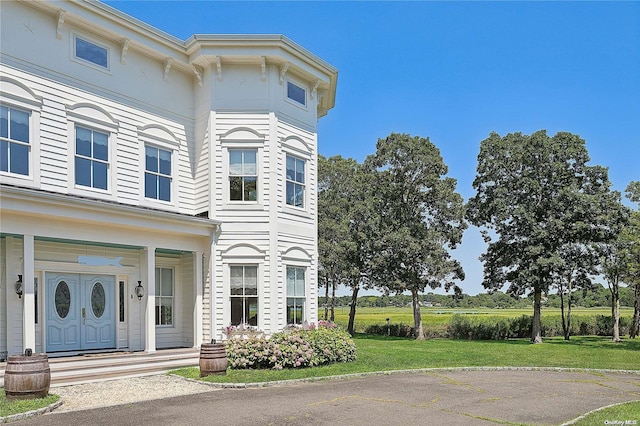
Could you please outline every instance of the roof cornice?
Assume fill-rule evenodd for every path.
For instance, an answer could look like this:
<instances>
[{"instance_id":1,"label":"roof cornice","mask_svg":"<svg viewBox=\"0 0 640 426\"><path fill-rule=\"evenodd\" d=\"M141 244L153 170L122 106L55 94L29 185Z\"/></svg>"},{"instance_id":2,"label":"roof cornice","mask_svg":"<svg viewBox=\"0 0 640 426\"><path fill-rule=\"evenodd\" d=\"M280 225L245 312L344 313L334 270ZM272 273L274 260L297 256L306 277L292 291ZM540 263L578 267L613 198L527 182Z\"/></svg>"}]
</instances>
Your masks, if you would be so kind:
<instances>
[{"instance_id":1,"label":"roof cornice","mask_svg":"<svg viewBox=\"0 0 640 426\"><path fill-rule=\"evenodd\" d=\"M137 50L163 63L170 60L172 69L178 69L186 73L193 73L192 65L198 65L222 57L224 61L244 60L248 56L254 57L258 60L263 56L268 61L279 66L294 59L290 69L295 69L312 82L320 77L324 84L321 88L325 93L322 103L318 108L320 117L334 106L338 72L336 68L285 36L262 34L251 35L235 34L216 35L212 34L195 34L186 40L182 40L100 1L93 0L38 1L18 0L40 10L57 17L64 10L64 22L82 27L108 35L114 41L127 40L127 48ZM96 22L96 16L101 19Z\"/></svg>"}]
</instances>

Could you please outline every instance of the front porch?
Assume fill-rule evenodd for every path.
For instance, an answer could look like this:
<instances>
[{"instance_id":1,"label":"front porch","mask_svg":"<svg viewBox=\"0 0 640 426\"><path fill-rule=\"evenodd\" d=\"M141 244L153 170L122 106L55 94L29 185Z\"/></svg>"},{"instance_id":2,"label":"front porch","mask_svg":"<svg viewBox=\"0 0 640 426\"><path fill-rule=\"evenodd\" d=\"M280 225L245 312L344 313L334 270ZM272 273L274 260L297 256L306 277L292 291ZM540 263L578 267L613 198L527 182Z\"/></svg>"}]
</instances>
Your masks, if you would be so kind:
<instances>
[{"instance_id":1,"label":"front porch","mask_svg":"<svg viewBox=\"0 0 640 426\"><path fill-rule=\"evenodd\" d=\"M142 352L123 352L91 354L67 357L49 358L49 364L51 372L51 387L64 386L93 382L160 374L176 368L198 366L199 360L199 348L180 348L178 349L162 349L152 353ZM4 386L4 378L6 362L2 362L0 366L0 386Z\"/></svg>"}]
</instances>

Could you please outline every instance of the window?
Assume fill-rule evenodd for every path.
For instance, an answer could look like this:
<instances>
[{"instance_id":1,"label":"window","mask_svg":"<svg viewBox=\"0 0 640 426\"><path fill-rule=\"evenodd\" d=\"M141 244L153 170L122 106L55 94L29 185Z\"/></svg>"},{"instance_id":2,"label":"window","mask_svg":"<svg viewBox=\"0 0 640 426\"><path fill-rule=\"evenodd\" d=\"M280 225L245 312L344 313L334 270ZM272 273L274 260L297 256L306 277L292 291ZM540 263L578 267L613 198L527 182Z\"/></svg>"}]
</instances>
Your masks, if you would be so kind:
<instances>
[{"instance_id":1,"label":"window","mask_svg":"<svg viewBox=\"0 0 640 426\"><path fill-rule=\"evenodd\" d=\"M74 38L74 55L75 57L99 66L108 69L108 52L107 48L98 45L82 38L76 35Z\"/></svg>"},{"instance_id":2,"label":"window","mask_svg":"<svg viewBox=\"0 0 640 426\"><path fill-rule=\"evenodd\" d=\"M34 316L35 314L34 320L35 324L38 324L38 296L38 277L34 278Z\"/></svg>"},{"instance_id":3,"label":"window","mask_svg":"<svg viewBox=\"0 0 640 426\"><path fill-rule=\"evenodd\" d=\"M173 269L169 268L156 268L155 287L155 324L163 326L168 325L173 325L174 288Z\"/></svg>"},{"instance_id":4,"label":"window","mask_svg":"<svg viewBox=\"0 0 640 426\"><path fill-rule=\"evenodd\" d=\"M123 281L119 281L119 293L118 291L119 297L119 322L125 322L125 282Z\"/></svg>"},{"instance_id":5,"label":"window","mask_svg":"<svg viewBox=\"0 0 640 426\"><path fill-rule=\"evenodd\" d=\"M170 201L171 197L171 151L146 145L145 148L145 197L165 201Z\"/></svg>"},{"instance_id":6,"label":"window","mask_svg":"<svg viewBox=\"0 0 640 426\"><path fill-rule=\"evenodd\" d=\"M76 125L75 132L76 137L75 162L75 183L78 185L100 189L107 190L108 174L108 134L82 127Z\"/></svg>"},{"instance_id":7,"label":"window","mask_svg":"<svg viewBox=\"0 0 640 426\"><path fill-rule=\"evenodd\" d=\"M30 139L29 118L31 113L18 109L12 108L5 106L0 106L0 171L27 176L29 175Z\"/></svg>"},{"instance_id":8,"label":"window","mask_svg":"<svg viewBox=\"0 0 640 426\"><path fill-rule=\"evenodd\" d=\"M231 201L257 201L257 149L229 149L229 166L230 198Z\"/></svg>"},{"instance_id":9,"label":"window","mask_svg":"<svg viewBox=\"0 0 640 426\"><path fill-rule=\"evenodd\" d=\"M304 207L305 185L305 161L292 156L287 155L286 160L286 204L302 208Z\"/></svg>"},{"instance_id":10,"label":"window","mask_svg":"<svg viewBox=\"0 0 640 426\"><path fill-rule=\"evenodd\" d=\"M287 81L287 97L292 100L306 107L306 90L303 88L295 84L290 81Z\"/></svg>"},{"instance_id":11,"label":"window","mask_svg":"<svg viewBox=\"0 0 640 426\"><path fill-rule=\"evenodd\" d=\"M287 275L286 281L287 287L287 324L301 324L304 320L305 288L305 267L287 267L286 271Z\"/></svg>"},{"instance_id":12,"label":"window","mask_svg":"<svg viewBox=\"0 0 640 426\"><path fill-rule=\"evenodd\" d=\"M258 325L258 308L257 285L257 275L258 267L255 265L245 265L241 266L235 265L230 267L230 284L231 306L231 324L234 325L246 324L254 326Z\"/></svg>"}]
</instances>

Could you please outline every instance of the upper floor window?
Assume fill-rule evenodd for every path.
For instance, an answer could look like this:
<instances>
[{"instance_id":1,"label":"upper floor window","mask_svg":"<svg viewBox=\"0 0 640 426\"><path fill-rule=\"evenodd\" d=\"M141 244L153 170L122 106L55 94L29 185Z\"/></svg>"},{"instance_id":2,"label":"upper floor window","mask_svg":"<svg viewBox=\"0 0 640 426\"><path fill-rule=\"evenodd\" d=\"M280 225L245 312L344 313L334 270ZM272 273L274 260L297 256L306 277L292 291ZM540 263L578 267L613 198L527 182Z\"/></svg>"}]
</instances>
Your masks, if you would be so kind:
<instances>
[{"instance_id":1,"label":"upper floor window","mask_svg":"<svg viewBox=\"0 0 640 426\"><path fill-rule=\"evenodd\" d=\"M304 207L305 187L305 161L301 159L288 155L286 157L286 204L302 208Z\"/></svg>"},{"instance_id":2,"label":"upper floor window","mask_svg":"<svg viewBox=\"0 0 640 426\"><path fill-rule=\"evenodd\" d=\"M286 269L287 299L287 324L301 324L304 320L305 288L305 268L288 266Z\"/></svg>"},{"instance_id":3,"label":"upper floor window","mask_svg":"<svg viewBox=\"0 0 640 426\"><path fill-rule=\"evenodd\" d=\"M306 91L305 89L290 81L287 81L287 97L292 100L306 107Z\"/></svg>"},{"instance_id":4,"label":"upper floor window","mask_svg":"<svg viewBox=\"0 0 640 426\"><path fill-rule=\"evenodd\" d=\"M172 174L171 159L172 155L171 151L147 145L145 147L145 197L165 201L171 201L171 188Z\"/></svg>"},{"instance_id":5,"label":"upper floor window","mask_svg":"<svg viewBox=\"0 0 640 426\"><path fill-rule=\"evenodd\" d=\"M102 46L98 45L75 34L74 39L74 56L78 58L99 66L108 70L108 49Z\"/></svg>"},{"instance_id":6,"label":"upper floor window","mask_svg":"<svg viewBox=\"0 0 640 426\"><path fill-rule=\"evenodd\" d=\"M77 185L100 189L107 190L108 186L108 171L109 167L108 148L108 143L109 135L105 133L83 127L75 126L75 182Z\"/></svg>"},{"instance_id":7,"label":"upper floor window","mask_svg":"<svg viewBox=\"0 0 640 426\"><path fill-rule=\"evenodd\" d=\"M257 201L257 175L258 171L257 164L257 149L229 149L229 163L230 201Z\"/></svg>"},{"instance_id":8,"label":"upper floor window","mask_svg":"<svg viewBox=\"0 0 640 426\"><path fill-rule=\"evenodd\" d=\"M30 139L30 134L29 123L30 113L22 110L0 105L0 171L27 176L29 175Z\"/></svg>"},{"instance_id":9,"label":"upper floor window","mask_svg":"<svg viewBox=\"0 0 640 426\"><path fill-rule=\"evenodd\" d=\"M155 273L155 325L173 325L174 291L174 272L172 268L156 268Z\"/></svg>"}]
</instances>

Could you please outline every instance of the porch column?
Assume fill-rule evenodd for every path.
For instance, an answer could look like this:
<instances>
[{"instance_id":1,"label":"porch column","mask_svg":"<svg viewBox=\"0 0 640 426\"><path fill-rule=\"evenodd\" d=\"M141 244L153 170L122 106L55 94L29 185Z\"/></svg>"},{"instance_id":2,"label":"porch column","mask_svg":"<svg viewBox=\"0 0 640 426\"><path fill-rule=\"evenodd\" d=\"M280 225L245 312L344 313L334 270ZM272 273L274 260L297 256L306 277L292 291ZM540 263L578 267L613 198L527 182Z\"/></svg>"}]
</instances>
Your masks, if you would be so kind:
<instances>
[{"instance_id":1,"label":"porch column","mask_svg":"<svg viewBox=\"0 0 640 426\"><path fill-rule=\"evenodd\" d=\"M34 254L34 235L24 235L23 238L23 326L23 349L30 348L36 353L35 320L34 272L35 267Z\"/></svg>"},{"instance_id":2,"label":"porch column","mask_svg":"<svg viewBox=\"0 0 640 426\"><path fill-rule=\"evenodd\" d=\"M145 284L145 291L146 295L143 299L144 303L144 325L145 345L144 350L149 353L156 351L155 315L155 247L145 247L143 251L143 275L142 280Z\"/></svg>"},{"instance_id":3,"label":"porch column","mask_svg":"<svg viewBox=\"0 0 640 426\"><path fill-rule=\"evenodd\" d=\"M203 300L203 252L199 251L194 253L194 259L193 263L194 273L194 287L193 291L194 295L193 321L194 343L194 347L200 347L203 341L203 310L202 306Z\"/></svg>"}]
</instances>

